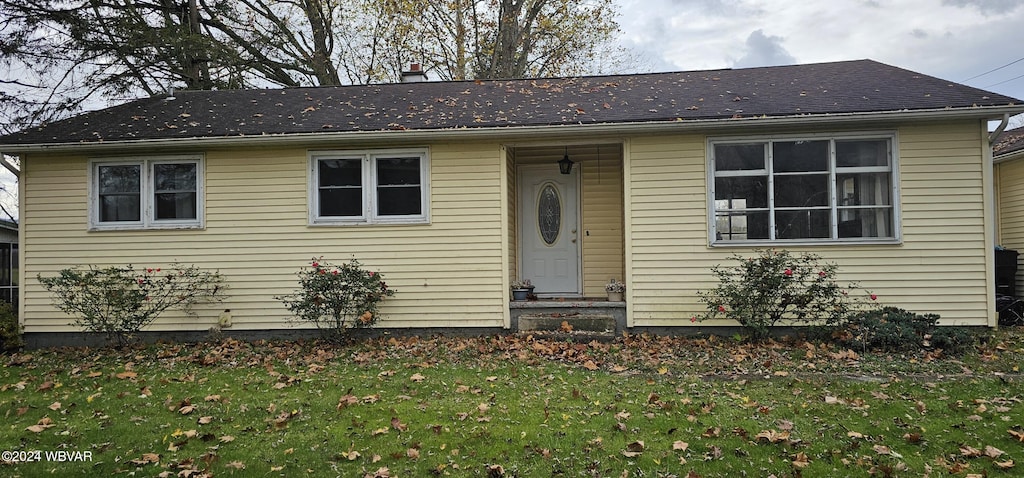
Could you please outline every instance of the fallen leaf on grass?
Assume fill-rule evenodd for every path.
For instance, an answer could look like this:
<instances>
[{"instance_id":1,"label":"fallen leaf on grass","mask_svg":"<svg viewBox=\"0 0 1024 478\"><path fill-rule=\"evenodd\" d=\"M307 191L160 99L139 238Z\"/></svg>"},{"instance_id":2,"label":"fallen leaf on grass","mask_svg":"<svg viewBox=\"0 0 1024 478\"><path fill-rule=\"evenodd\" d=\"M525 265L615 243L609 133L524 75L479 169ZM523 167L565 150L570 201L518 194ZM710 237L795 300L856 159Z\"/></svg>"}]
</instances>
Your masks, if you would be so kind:
<instances>
[{"instance_id":1,"label":"fallen leaf on grass","mask_svg":"<svg viewBox=\"0 0 1024 478\"><path fill-rule=\"evenodd\" d=\"M231 468L237 469L238 470L242 470L246 468L246 466L243 462L239 461L233 461L228 463L224 466Z\"/></svg>"},{"instance_id":2,"label":"fallen leaf on grass","mask_svg":"<svg viewBox=\"0 0 1024 478\"><path fill-rule=\"evenodd\" d=\"M410 380L416 382L422 382L426 377L419 373L416 373L411 376L410 375Z\"/></svg>"},{"instance_id":3,"label":"fallen leaf on grass","mask_svg":"<svg viewBox=\"0 0 1024 478\"><path fill-rule=\"evenodd\" d=\"M804 468L810 464L810 460L804 452L800 452L795 455L792 460L792 465L797 468Z\"/></svg>"},{"instance_id":4,"label":"fallen leaf on grass","mask_svg":"<svg viewBox=\"0 0 1024 478\"><path fill-rule=\"evenodd\" d=\"M1015 438L1020 442L1024 443L1024 431L1019 430L1015 429L1010 429L1009 428L1008 433Z\"/></svg>"},{"instance_id":5,"label":"fallen leaf on grass","mask_svg":"<svg viewBox=\"0 0 1024 478\"><path fill-rule=\"evenodd\" d=\"M408 426L400 421L397 417L393 417L391 420L391 427L399 431L406 431L408 428Z\"/></svg>"},{"instance_id":6,"label":"fallen leaf on grass","mask_svg":"<svg viewBox=\"0 0 1024 478\"><path fill-rule=\"evenodd\" d=\"M51 410L55 411L59 410L62 406L61 402L57 401L56 401L47 407Z\"/></svg>"},{"instance_id":7,"label":"fallen leaf on grass","mask_svg":"<svg viewBox=\"0 0 1024 478\"><path fill-rule=\"evenodd\" d=\"M985 446L984 451L985 455L991 458L997 458L1006 453L1001 450L991 446Z\"/></svg>"},{"instance_id":8,"label":"fallen leaf on grass","mask_svg":"<svg viewBox=\"0 0 1024 478\"><path fill-rule=\"evenodd\" d=\"M115 377L119 379L132 379L137 377L137 373L132 371L124 371L126 372L122 372L115 374Z\"/></svg>"},{"instance_id":9,"label":"fallen leaf on grass","mask_svg":"<svg viewBox=\"0 0 1024 478\"><path fill-rule=\"evenodd\" d=\"M44 417L38 421L37 424L27 427L26 430L36 433L40 433L47 429L55 426L52 421L49 417Z\"/></svg>"},{"instance_id":10,"label":"fallen leaf on grass","mask_svg":"<svg viewBox=\"0 0 1024 478\"><path fill-rule=\"evenodd\" d=\"M406 452L406 456L410 459L414 460L418 460L420 456L420 451L414 448L409 448Z\"/></svg>"},{"instance_id":11,"label":"fallen leaf on grass","mask_svg":"<svg viewBox=\"0 0 1024 478\"><path fill-rule=\"evenodd\" d=\"M645 446L643 441L638 440L627 444L625 451L623 449L622 455L629 458L635 457L641 455L644 450Z\"/></svg>"},{"instance_id":12,"label":"fallen leaf on grass","mask_svg":"<svg viewBox=\"0 0 1024 478\"><path fill-rule=\"evenodd\" d=\"M589 370L594 371L599 369L600 368L595 362L591 360L587 360L583 365L583 367Z\"/></svg>"},{"instance_id":13,"label":"fallen leaf on grass","mask_svg":"<svg viewBox=\"0 0 1024 478\"><path fill-rule=\"evenodd\" d=\"M685 451L689 448L687 447L689 446L687 442L679 441L675 441L673 444L673 450L680 451Z\"/></svg>"},{"instance_id":14,"label":"fallen leaf on grass","mask_svg":"<svg viewBox=\"0 0 1024 478\"><path fill-rule=\"evenodd\" d=\"M343 457L350 461L353 461L359 458L361 455L358 451L352 450L341 454Z\"/></svg>"},{"instance_id":15,"label":"fallen leaf on grass","mask_svg":"<svg viewBox=\"0 0 1024 478\"><path fill-rule=\"evenodd\" d=\"M211 416L203 416L198 419L198 422L200 425L207 424L211 423L213 421L213 417Z\"/></svg>"},{"instance_id":16,"label":"fallen leaf on grass","mask_svg":"<svg viewBox=\"0 0 1024 478\"><path fill-rule=\"evenodd\" d=\"M219 438L220 443L227 443L231 442L235 440L235 437L230 435L224 435Z\"/></svg>"},{"instance_id":17,"label":"fallen leaf on grass","mask_svg":"<svg viewBox=\"0 0 1024 478\"><path fill-rule=\"evenodd\" d=\"M969 458L978 457L982 455L982 451L967 445L961 445L959 449L960 453L964 456Z\"/></svg>"},{"instance_id":18,"label":"fallen leaf on grass","mask_svg":"<svg viewBox=\"0 0 1024 478\"><path fill-rule=\"evenodd\" d=\"M1014 461L1012 460L1007 460L1009 461L999 462L995 462L994 464L997 468L1002 469L1009 469L1014 467Z\"/></svg>"},{"instance_id":19,"label":"fallen leaf on grass","mask_svg":"<svg viewBox=\"0 0 1024 478\"><path fill-rule=\"evenodd\" d=\"M874 445L872 448L877 454L882 455L889 455L892 453L891 452L890 448L884 445Z\"/></svg>"}]
</instances>

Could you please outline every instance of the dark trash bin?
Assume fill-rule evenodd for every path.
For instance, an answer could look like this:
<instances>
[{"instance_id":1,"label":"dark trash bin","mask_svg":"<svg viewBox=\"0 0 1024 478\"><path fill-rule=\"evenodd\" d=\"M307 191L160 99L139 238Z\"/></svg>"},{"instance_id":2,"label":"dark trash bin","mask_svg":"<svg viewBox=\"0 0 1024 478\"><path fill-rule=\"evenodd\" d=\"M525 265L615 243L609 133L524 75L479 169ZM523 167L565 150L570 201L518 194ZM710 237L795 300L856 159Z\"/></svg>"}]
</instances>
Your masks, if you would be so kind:
<instances>
[{"instance_id":1,"label":"dark trash bin","mask_svg":"<svg viewBox=\"0 0 1024 478\"><path fill-rule=\"evenodd\" d=\"M1018 253L1016 250L1005 249L997 247L995 251L995 275L996 295L1016 296L1016 280Z\"/></svg>"}]
</instances>

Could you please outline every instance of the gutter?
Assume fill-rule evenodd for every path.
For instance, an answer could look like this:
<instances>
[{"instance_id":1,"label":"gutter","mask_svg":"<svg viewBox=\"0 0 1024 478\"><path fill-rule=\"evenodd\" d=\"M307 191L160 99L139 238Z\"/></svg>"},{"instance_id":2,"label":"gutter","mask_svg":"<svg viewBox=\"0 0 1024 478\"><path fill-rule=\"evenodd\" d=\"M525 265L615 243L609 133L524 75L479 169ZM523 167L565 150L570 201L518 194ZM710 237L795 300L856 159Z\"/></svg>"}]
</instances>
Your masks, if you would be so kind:
<instances>
[{"instance_id":1,"label":"gutter","mask_svg":"<svg viewBox=\"0 0 1024 478\"><path fill-rule=\"evenodd\" d=\"M272 145L284 146L298 144L309 146L345 141L366 143L402 141L406 142L435 141L440 137L458 136L460 140L485 139L548 138L592 135L597 136L632 134L662 134L758 127L762 128L827 124L839 125L868 122L933 121L968 118L989 118L998 113L1005 117L1024 112L1024 106L985 107L960 110L946 108L926 110L786 116L782 117L757 117L649 122L523 126L502 126L498 127L389 131L353 131L326 133L267 134L256 136L209 137L193 137L65 143L11 144L0 146L10 153L45 152L73 152L111 150L136 150L175 147L200 148Z\"/></svg>"}]
</instances>

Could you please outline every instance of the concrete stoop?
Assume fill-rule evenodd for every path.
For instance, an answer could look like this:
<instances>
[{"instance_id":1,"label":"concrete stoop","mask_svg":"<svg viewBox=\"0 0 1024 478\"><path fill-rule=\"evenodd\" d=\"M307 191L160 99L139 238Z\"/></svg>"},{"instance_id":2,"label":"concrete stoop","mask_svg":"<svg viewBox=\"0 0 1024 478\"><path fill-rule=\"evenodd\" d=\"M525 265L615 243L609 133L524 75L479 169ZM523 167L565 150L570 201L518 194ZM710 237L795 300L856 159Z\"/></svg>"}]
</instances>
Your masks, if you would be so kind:
<instances>
[{"instance_id":1,"label":"concrete stoop","mask_svg":"<svg viewBox=\"0 0 1024 478\"><path fill-rule=\"evenodd\" d=\"M611 340L625 329L625 303L582 301L537 301L528 303L513 303L511 310L512 314L512 328L513 332L556 338L562 338L576 340Z\"/></svg>"}]
</instances>

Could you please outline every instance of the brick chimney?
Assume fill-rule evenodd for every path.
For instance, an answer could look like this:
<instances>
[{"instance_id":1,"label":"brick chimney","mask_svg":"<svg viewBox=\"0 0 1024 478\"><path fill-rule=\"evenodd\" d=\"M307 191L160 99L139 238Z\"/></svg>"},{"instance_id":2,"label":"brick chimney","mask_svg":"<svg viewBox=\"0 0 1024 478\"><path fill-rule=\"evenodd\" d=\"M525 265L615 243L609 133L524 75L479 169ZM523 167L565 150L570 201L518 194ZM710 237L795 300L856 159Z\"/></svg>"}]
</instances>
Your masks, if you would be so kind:
<instances>
[{"instance_id":1,"label":"brick chimney","mask_svg":"<svg viewBox=\"0 0 1024 478\"><path fill-rule=\"evenodd\" d=\"M407 83L424 82L428 81L427 75L422 69L422 65L419 63L410 63L408 70L401 72L401 83Z\"/></svg>"}]
</instances>

